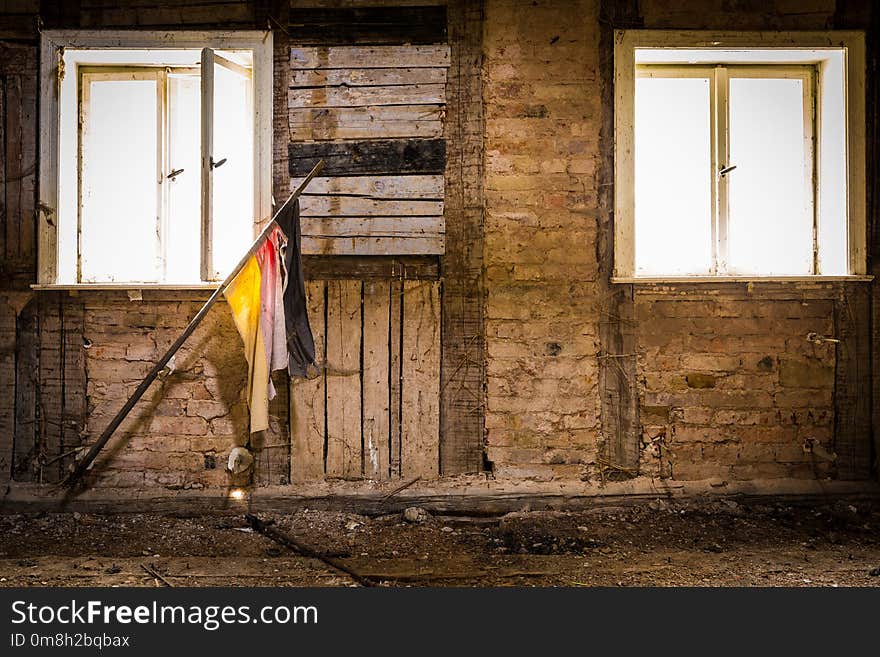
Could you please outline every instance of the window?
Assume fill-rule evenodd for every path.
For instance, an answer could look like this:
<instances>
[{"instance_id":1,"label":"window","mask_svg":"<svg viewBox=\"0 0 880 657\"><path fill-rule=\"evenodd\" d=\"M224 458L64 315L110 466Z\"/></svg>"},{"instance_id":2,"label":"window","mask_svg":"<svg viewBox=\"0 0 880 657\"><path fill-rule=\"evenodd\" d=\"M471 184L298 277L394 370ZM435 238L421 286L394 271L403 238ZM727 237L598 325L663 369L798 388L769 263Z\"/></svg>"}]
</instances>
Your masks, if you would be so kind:
<instances>
[{"instance_id":1,"label":"window","mask_svg":"<svg viewBox=\"0 0 880 657\"><path fill-rule=\"evenodd\" d=\"M692 277L800 277L857 275L864 273L864 101L863 42L857 34L835 35L834 44L827 35L716 35L629 31L619 34L616 52L615 276L621 280Z\"/></svg>"},{"instance_id":2,"label":"window","mask_svg":"<svg viewBox=\"0 0 880 657\"><path fill-rule=\"evenodd\" d=\"M271 211L271 39L262 33L213 34L207 33L121 34L44 32L42 134L46 136L41 171L40 285L153 285L198 286L222 279L238 261Z\"/></svg>"}]
</instances>

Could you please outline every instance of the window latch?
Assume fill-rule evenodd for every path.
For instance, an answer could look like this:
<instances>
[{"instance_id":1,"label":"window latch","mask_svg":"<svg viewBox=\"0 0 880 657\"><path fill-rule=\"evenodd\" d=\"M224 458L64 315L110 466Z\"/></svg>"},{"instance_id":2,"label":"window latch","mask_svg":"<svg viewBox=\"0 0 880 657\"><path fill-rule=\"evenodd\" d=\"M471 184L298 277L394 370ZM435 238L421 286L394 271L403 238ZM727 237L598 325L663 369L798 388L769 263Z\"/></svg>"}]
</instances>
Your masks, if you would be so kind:
<instances>
[{"instance_id":1,"label":"window latch","mask_svg":"<svg viewBox=\"0 0 880 657\"><path fill-rule=\"evenodd\" d=\"M730 166L723 167L719 172L719 176L724 176L737 168L737 166L735 165L728 165Z\"/></svg>"},{"instance_id":2,"label":"window latch","mask_svg":"<svg viewBox=\"0 0 880 657\"><path fill-rule=\"evenodd\" d=\"M212 170L220 167L227 162L227 158L223 158L220 160L216 162L211 158L210 162Z\"/></svg>"},{"instance_id":3,"label":"window latch","mask_svg":"<svg viewBox=\"0 0 880 657\"><path fill-rule=\"evenodd\" d=\"M173 181L179 175L184 172L184 171L185 170L182 168L173 170L168 174L167 174L166 178Z\"/></svg>"}]
</instances>

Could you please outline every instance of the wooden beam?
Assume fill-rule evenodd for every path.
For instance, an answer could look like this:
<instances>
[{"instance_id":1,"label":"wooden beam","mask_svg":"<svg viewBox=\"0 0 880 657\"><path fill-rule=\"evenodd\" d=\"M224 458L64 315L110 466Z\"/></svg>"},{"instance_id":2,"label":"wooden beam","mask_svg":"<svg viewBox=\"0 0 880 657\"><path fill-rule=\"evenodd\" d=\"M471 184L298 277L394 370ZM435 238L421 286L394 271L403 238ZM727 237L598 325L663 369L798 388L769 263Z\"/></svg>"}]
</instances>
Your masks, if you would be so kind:
<instances>
[{"instance_id":1,"label":"wooden beam","mask_svg":"<svg viewBox=\"0 0 880 657\"><path fill-rule=\"evenodd\" d=\"M346 176L420 174L444 174L446 158L446 145L444 139L382 139L346 142L292 143L288 144L289 173L292 178L299 178L307 174L318 160L325 161L324 176Z\"/></svg>"},{"instance_id":2,"label":"wooden beam","mask_svg":"<svg viewBox=\"0 0 880 657\"><path fill-rule=\"evenodd\" d=\"M313 44L323 46L345 44L423 44L444 43L446 39L446 8L440 4L435 6L380 7L305 8L292 10L287 28L288 33L296 43L306 45Z\"/></svg>"}]
</instances>

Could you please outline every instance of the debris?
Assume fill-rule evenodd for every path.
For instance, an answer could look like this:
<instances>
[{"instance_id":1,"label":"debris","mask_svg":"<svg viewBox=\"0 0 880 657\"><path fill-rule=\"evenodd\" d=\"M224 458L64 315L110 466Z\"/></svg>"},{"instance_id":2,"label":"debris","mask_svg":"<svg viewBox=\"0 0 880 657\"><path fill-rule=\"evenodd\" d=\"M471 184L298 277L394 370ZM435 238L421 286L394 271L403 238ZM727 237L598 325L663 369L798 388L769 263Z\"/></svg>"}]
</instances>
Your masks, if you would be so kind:
<instances>
[{"instance_id":1,"label":"debris","mask_svg":"<svg viewBox=\"0 0 880 657\"><path fill-rule=\"evenodd\" d=\"M870 571L868 572L869 576L876 577L880 576L880 566L874 568Z\"/></svg>"},{"instance_id":2,"label":"debris","mask_svg":"<svg viewBox=\"0 0 880 657\"><path fill-rule=\"evenodd\" d=\"M427 521L431 515L422 507L407 507L403 513L403 517L406 522L413 523L421 523Z\"/></svg>"},{"instance_id":3,"label":"debris","mask_svg":"<svg viewBox=\"0 0 880 657\"><path fill-rule=\"evenodd\" d=\"M253 529L249 527L233 527L232 530L241 532L246 533L253 533Z\"/></svg>"},{"instance_id":4,"label":"debris","mask_svg":"<svg viewBox=\"0 0 880 657\"><path fill-rule=\"evenodd\" d=\"M739 514L742 510L740 505L736 501L728 499L721 500L721 508L726 511L734 515Z\"/></svg>"},{"instance_id":5,"label":"debris","mask_svg":"<svg viewBox=\"0 0 880 657\"><path fill-rule=\"evenodd\" d=\"M354 531L359 527L363 525L363 523L358 521L352 520L348 520L345 525L345 529L348 531Z\"/></svg>"},{"instance_id":6,"label":"debris","mask_svg":"<svg viewBox=\"0 0 880 657\"><path fill-rule=\"evenodd\" d=\"M649 503L648 506L651 510L656 511L665 511L669 509L669 504L665 501L661 499L657 499Z\"/></svg>"},{"instance_id":7,"label":"debris","mask_svg":"<svg viewBox=\"0 0 880 657\"><path fill-rule=\"evenodd\" d=\"M105 568L105 573L110 574L117 574L121 572L122 568L116 564L114 564L106 569Z\"/></svg>"},{"instance_id":8,"label":"debris","mask_svg":"<svg viewBox=\"0 0 880 657\"><path fill-rule=\"evenodd\" d=\"M399 486L388 493L381 499L386 500L409 487L418 482L422 477L418 476L413 479Z\"/></svg>"},{"instance_id":9,"label":"debris","mask_svg":"<svg viewBox=\"0 0 880 657\"><path fill-rule=\"evenodd\" d=\"M449 526L446 526L442 527L441 531L445 533L451 533L455 530L451 527Z\"/></svg>"},{"instance_id":10,"label":"debris","mask_svg":"<svg viewBox=\"0 0 880 657\"><path fill-rule=\"evenodd\" d=\"M268 525L255 515L248 513L245 518L254 530L276 542L306 557L318 559L329 566L348 575L359 584L365 587L373 587L374 583L361 575L351 568L337 560L319 552L297 540L292 536Z\"/></svg>"},{"instance_id":11,"label":"debris","mask_svg":"<svg viewBox=\"0 0 880 657\"><path fill-rule=\"evenodd\" d=\"M149 566L145 564L141 564L141 568L156 579L160 581L170 588L175 586L169 581L160 573L156 569L154 565Z\"/></svg>"},{"instance_id":12,"label":"debris","mask_svg":"<svg viewBox=\"0 0 880 657\"><path fill-rule=\"evenodd\" d=\"M227 469L231 474L236 475L242 474L249 471L253 465L253 456L247 448L243 447L234 447L230 452L227 465Z\"/></svg>"},{"instance_id":13,"label":"debris","mask_svg":"<svg viewBox=\"0 0 880 657\"><path fill-rule=\"evenodd\" d=\"M727 481L723 479L719 478L713 478L709 480L710 487L719 488L727 486Z\"/></svg>"}]
</instances>

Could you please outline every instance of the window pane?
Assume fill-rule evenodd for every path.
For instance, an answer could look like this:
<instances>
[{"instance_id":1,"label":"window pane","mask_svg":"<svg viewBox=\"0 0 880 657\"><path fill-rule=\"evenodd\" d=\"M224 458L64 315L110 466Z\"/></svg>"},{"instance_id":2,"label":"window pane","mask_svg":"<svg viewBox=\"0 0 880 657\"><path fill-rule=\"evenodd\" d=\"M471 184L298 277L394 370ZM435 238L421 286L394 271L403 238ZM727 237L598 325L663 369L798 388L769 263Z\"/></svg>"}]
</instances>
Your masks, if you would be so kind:
<instances>
[{"instance_id":1,"label":"window pane","mask_svg":"<svg viewBox=\"0 0 880 657\"><path fill-rule=\"evenodd\" d=\"M214 161L226 160L225 164L213 170L213 261L217 278L223 278L247 251L254 237L254 192L253 115L250 88L250 80L217 64L215 68L214 119L213 129Z\"/></svg>"},{"instance_id":2,"label":"window pane","mask_svg":"<svg viewBox=\"0 0 880 657\"><path fill-rule=\"evenodd\" d=\"M677 275L709 273L711 266L711 248L712 186L709 78L638 78L636 82L635 115L635 257L637 274L668 274Z\"/></svg>"},{"instance_id":3,"label":"window pane","mask_svg":"<svg viewBox=\"0 0 880 657\"><path fill-rule=\"evenodd\" d=\"M803 83L801 79L762 79L730 78L729 111L730 164L738 167L729 174L729 249L728 262L730 273L794 275L809 275L812 271L812 218L810 185L805 170L808 155L804 144Z\"/></svg>"},{"instance_id":4,"label":"window pane","mask_svg":"<svg viewBox=\"0 0 880 657\"><path fill-rule=\"evenodd\" d=\"M197 75L170 75L169 80L169 128L168 143L169 155L168 172L183 169L182 173L172 179L165 179L168 195L168 212L165 230L166 280L173 283L194 282L200 281L200 194L201 190L200 167L200 81Z\"/></svg>"},{"instance_id":5,"label":"window pane","mask_svg":"<svg viewBox=\"0 0 880 657\"><path fill-rule=\"evenodd\" d=\"M81 250L82 280L86 282L138 281L151 282L158 280L159 254L158 250L157 127L157 84L155 80L99 80L91 82L83 119Z\"/></svg>"}]
</instances>

